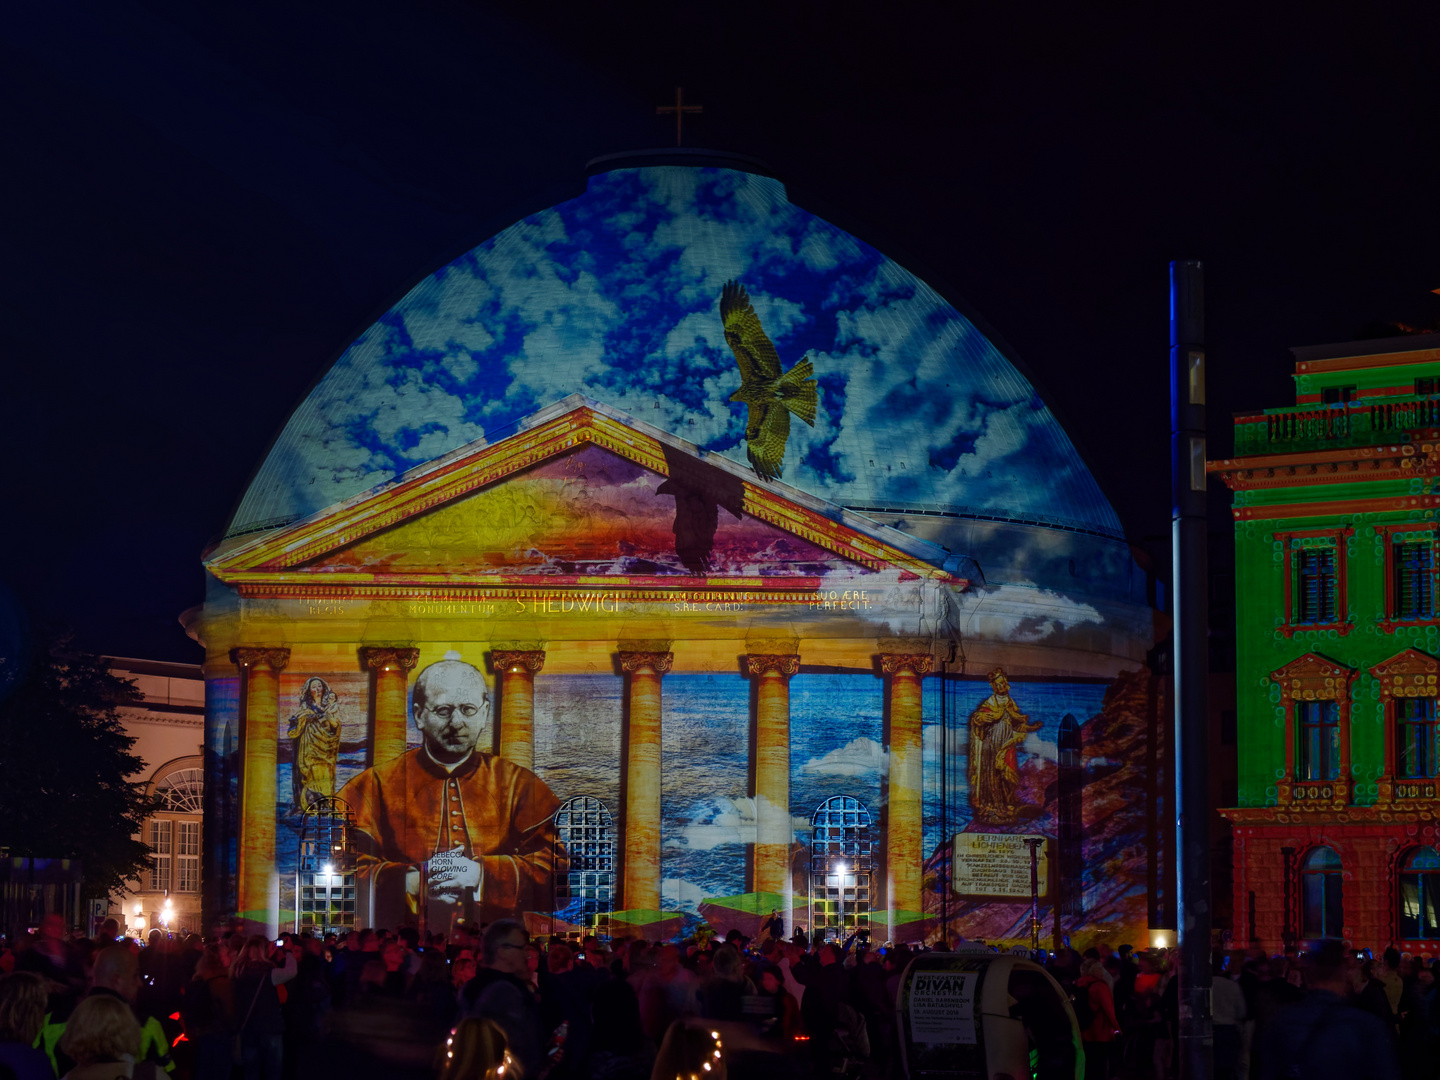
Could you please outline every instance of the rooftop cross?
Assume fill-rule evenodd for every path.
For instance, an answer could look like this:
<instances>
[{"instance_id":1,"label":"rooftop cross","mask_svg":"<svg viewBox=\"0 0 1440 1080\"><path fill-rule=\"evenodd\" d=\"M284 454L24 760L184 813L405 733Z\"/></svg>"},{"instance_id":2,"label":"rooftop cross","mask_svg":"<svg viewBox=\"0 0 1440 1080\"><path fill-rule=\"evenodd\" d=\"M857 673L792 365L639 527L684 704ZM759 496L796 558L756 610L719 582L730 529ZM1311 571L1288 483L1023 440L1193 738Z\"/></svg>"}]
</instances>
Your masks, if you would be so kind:
<instances>
[{"instance_id":1,"label":"rooftop cross","mask_svg":"<svg viewBox=\"0 0 1440 1080\"><path fill-rule=\"evenodd\" d=\"M662 115L674 112L676 119L676 144L678 148L682 143L682 127L683 115L687 113L696 114L703 112L703 106L697 105L687 105L683 103L683 88L676 86L675 91L675 104L671 106L656 106L656 115Z\"/></svg>"}]
</instances>

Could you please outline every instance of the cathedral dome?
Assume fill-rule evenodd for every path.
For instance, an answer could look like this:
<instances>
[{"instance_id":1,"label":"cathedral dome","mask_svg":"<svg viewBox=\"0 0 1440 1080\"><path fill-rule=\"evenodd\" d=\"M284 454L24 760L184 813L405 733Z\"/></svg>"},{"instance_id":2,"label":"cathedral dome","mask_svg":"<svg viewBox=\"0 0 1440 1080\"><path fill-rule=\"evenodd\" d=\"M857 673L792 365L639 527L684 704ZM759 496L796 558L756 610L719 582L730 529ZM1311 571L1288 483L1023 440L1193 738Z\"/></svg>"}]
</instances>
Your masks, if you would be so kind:
<instances>
[{"instance_id":1,"label":"cathedral dome","mask_svg":"<svg viewBox=\"0 0 1440 1080\"><path fill-rule=\"evenodd\" d=\"M292 415L258 470L226 531L231 538L297 521L468 444L493 443L518 432L534 412L577 393L677 435L704 450L745 463L747 406L730 398L742 382L720 318L720 298L727 281L740 282L786 370L806 357L813 365L819 399L813 425L791 423L779 483L900 526L927 518L932 538L937 520L1013 521L1118 539L1119 520L1060 424L1027 379L977 327L931 287L874 248L788 201L783 183L739 164L655 164L622 158L590 178L584 194L517 222L425 278L347 348Z\"/></svg>"}]
</instances>

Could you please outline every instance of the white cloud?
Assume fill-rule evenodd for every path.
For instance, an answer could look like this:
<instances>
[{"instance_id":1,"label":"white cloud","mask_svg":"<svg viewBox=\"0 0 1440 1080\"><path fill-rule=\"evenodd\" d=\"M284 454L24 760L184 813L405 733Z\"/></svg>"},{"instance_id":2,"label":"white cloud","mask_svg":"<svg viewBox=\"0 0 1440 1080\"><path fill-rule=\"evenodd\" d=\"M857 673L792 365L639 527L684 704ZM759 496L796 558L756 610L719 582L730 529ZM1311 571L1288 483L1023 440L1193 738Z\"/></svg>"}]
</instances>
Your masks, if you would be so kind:
<instances>
[{"instance_id":1,"label":"white cloud","mask_svg":"<svg viewBox=\"0 0 1440 1080\"><path fill-rule=\"evenodd\" d=\"M745 796L730 798L719 796L698 804L690 810L692 824L680 828L680 835L666 841L665 847L704 851L727 845L755 844L758 830L755 799ZM799 816L791 816L791 830L809 828L809 819Z\"/></svg>"},{"instance_id":2,"label":"white cloud","mask_svg":"<svg viewBox=\"0 0 1440 1080\"><path fill-rule=\"evenodd\" d=\"M1047 761L1058 761L1058 749L1056 743L1042 740L1037 733L1031 732L1025 739L1021 747L1025 752L1039 757Z\"/></svg>"},{"instance_id":3,"label":"white cloud","mask_svg":"<svg viewBox=\"0 0 1440 1080\"><path fill-rule=\"evenodd\" d=\"M842 746L832 750L820 757L809 759L801 769L802 773L823 775L856 776L871 774L883 775L887 769L887 756L883 747L879 742L865 737L859 737Z\"/></svg>"}]
</instances>

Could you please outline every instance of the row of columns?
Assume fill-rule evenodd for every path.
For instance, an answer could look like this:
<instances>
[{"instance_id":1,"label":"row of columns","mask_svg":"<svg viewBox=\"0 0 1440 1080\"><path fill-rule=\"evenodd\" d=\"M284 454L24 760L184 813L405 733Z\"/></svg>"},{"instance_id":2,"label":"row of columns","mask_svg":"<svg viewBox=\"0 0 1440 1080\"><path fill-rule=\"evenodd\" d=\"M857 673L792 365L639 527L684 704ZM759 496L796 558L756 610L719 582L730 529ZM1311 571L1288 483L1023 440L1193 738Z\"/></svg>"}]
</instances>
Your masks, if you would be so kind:
<instances>
[{"instance_id":1,"label":"row of columns","mask_svg":"<svg viewBox=\"0 0 1440 1080\"><path fill-rule=\"evenodd\" d=\"M241 917L269 925L278 919L278 881L274 872L279 673L288 665L290 650L276 646L232 649L231 658L245 675L244 760L241 789L238 898ZM661 764L662 678L673 667L673 653L658 648L620 650L620 668L627 677L624 836L621 902L629 910L659 910L661 878ZM887 848L887 894L890 909L921 911L922 819L921 679L934 668L929 654L883 653L880 666L887 676L890 737ZM790 897L790 722L789 679L799 672L800 656L792 653L756 653L745 656L746 671L756 681L755 798L757 821L753 889ZM418 660L418 648L368 645L360 649L361 664L374 673L371 764L381 764L405 752L408 734L407 681ZM492 661L500 686L499 753L509 761L533 769L534 676L544 668L543 650L493 650Z\"/></svg>"}]
</instances>

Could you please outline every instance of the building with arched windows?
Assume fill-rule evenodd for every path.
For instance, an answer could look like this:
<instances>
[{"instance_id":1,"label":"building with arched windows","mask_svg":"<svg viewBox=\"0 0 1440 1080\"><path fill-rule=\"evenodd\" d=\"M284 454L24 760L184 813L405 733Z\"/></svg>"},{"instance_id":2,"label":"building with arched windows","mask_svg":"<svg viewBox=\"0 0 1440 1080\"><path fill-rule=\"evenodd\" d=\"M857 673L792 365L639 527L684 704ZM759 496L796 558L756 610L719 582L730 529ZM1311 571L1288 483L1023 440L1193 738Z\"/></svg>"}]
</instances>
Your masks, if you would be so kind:
<instances>
[{"instance_id":1,"label":"building with arched windows","mask_svg":"<svg viewBox=\"0 0 1440 1080\"><path fill-rule=\"evenodd\" d=\"M127 734L137 741L131 751L144 761L141 774L130 779L144 783L146 794L159 800L157 809L145 822L139 837L151 847L152 865L121 894L110 897L109 915L116 917L127 935L143 936L153 928L200 931L204 773L203 745L205 693L200 666L129 658L107 658L107 663L113 675L132 682L142 696L138 703L128 703L120 710Z\"/></svg>"},{"instance_id":2,"label":"building with arched windows","mask_svg":"<svg viewBox=\"0 0 1440 1080\"><path fill-rule=\"evenodd\" d=\"M1421 955L1440 955L1431 872L1440 839L1436 707L1440 644L1435 585L1440 463L1440 335L1428 334L1294 350L1297 405L1235 416L1235 456L1209 465L1234 492L1237 647L1238 806L1222 811L1234 829L1234 940L1274 949L1317 935L1345 938L1358 947L1396 947Z\"/></svg>"},{"instance_id":3,"label":"building with arched windows","mask_svg":"<svg viewBox=\"0 0 1440 1080\"><path fill-rule=\"evenodd\" d=\"M776 913L784 925L916 940L955 935L1028 940L1028 871L968 865L962 893L951 863L973 850L963 836L1049 836L1059 933L1140 942L1163 915L1164 861L1146 857L1150 822L1165 815L1165 692L1144 662L1165 619L1107 500L1056 416L998 340L928 283L847 232L797 206L763 165L733 156L662 152L596 161L576 197L518 221L415 283L324 371L260 463L219 543L205 553L206 598L184 621L206 650L207 910L273 929L304 924L309 808L328 799L354 815L353 840L331 876L354 873L357 924L444 926L519 912L537 929L673 935L700 924L756 929ZM1067 859L1058 859L1061 728L1067 757Z\"/></svg>"}]
</instances>

